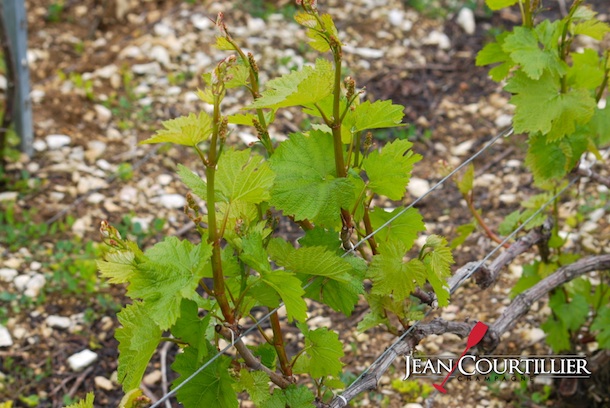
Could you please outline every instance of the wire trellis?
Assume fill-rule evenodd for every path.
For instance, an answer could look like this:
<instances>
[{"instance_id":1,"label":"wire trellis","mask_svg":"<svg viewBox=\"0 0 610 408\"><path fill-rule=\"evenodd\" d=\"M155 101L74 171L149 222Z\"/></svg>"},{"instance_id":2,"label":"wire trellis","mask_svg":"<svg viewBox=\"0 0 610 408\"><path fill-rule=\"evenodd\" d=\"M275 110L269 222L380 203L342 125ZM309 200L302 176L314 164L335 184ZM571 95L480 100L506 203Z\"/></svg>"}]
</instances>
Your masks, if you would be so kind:
<instances>
[{"instance_id":1,"label":"wire trellis","mask_svg":"<svg viewBox=\"0 0 610 408\"><path fill-rule=\"evenodd\" d=\"M341 257L344 257L354 252L362 244L388 226L399 217L426 197L442 185L459 171L470 163L495 143L500 137L509 137L513 132L513 127L511 126L496 135L480 149L439 181L426 192L396 214L383 224L359 241L349 250L343 253ZM208 367L218 358L234 346L235 344L258 328L261 324L267 320L275 313L285 305L281 301L280 305L266 314L238 336L231 340L231 342L207 361L177 386L162 397L150 407L153 408L159 407L159 406L177 393L180 389L191 381L199 374ZM417 326L414 324L380 356L376 361L378 361L394 348L401 341ZM496 248L476 266L475 270L481 266L486 260L502 246L502 244ZM505 239L505 243L509 240L524 227L521 226ZM312 281L305 285L303 289L307 288L315 282ZM370 366L359 377L356 381L366 374ZM429 309L425 316L426 318L433 309ZM472 276L472 270L468 277ZM458 286L464 283L460 282Z\"/></svg>"}]
</instances>

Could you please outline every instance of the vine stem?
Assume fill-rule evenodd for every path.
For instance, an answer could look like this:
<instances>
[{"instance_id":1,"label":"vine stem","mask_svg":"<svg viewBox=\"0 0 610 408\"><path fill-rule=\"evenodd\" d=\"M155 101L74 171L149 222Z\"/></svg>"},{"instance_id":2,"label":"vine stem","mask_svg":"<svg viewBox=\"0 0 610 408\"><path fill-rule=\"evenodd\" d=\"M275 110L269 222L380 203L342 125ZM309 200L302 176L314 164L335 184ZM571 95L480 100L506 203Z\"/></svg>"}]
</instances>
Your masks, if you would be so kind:
<instances>
[{"instance_id":1,"label":"vine stem","mask_svg":"<svg viewBox=\"0 0 610 408\"><path fill-rule=\"evenodd\" d=\"M475 219L479 225L484 231L487 236L492 240L497 243L502 243L503 240L495 234L485 222L480 213L476 209L474 205L473 198L473 192L471 191L469 195L464 195L468 208ZM502 244L505 248L509 248L511 246L507 243Z\"/></svg>"},{"instance_id":2,"label":"vine stem","mask_svg":"<svg viewBox=\"0 0 610 408\"><path fill-rule=\"evenodd\" d=\"M273 345L277 353L280 364L281 369L285 376L292 376L292 368L288 360L286 352L284 345L284 341L280 322L279 317L276 311L271 314L270 319L271 325L273 332Z\"/></svg>"},{"instance_id":3,"label":"vine stem","mask_svg":"<svg viewBox=\"0 0 610 408\"><path fill-rule=\"evenodd\" d=\"M235 317L226 296L224 278L221 259L221 236L217 228L216 218L215 197L215 177L217 161L217 147L219 135L220 111L220 100L219 93L215 93L214 98L213 130L206 168L207 194L207 198L206 202L208 214L208 241L212 246L212 264L214 287L214 294L224 317L227 322L232 325L235 323Z\"/></svg>"}]
</instances>

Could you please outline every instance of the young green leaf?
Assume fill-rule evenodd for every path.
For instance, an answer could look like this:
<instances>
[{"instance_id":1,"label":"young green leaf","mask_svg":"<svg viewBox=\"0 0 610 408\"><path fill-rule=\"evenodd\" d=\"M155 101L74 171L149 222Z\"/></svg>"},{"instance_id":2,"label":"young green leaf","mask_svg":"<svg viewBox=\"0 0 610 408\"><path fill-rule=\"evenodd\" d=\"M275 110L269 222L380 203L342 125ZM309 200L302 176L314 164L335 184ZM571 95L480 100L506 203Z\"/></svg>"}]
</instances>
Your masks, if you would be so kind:
<instances>
[{"instance_id":1,"label":"young green leaf","mask_svg":"<svg viewBox=\"0 0 610 408\"><path fill-rule=\"evenodd\" d=\"M304 385L299 386L291 385L285 389L275 389L273 393L269 399L262 402L259 408L284 408L288 407L293 408L310 408L314 407L315 398L311 391Z\"/></svg>"},{"instance_id":2,"label":"young green leaf","mask_svg":"<svg viewBox=\"0 0 610 408\"><path fill-rule=\"evenodd\" d=\"M545 49L541 49L538 42L538 38L535 31L529 28L523 27L515 27L514 32L505 37L502 47L503 51L510 54L513 61L521 66L522 71L530 78L536 80L542 76L544 70L548 70L556 75L564 75L567 70L567 66L559 57L556 51Z\"/></svg>"},{"instance_id":3,"label":"young green leaf","mask_svg":"<svg viewBox=\"0 0 610 408\"><path fill-rule=\"evenodd\" d=\"M448 305L449 295L448 287L446 282L447 278L451 276L450 266L454 263L450 248L448 247L446 239L437 235L429 235L425 244L426 251L432 249L432 251L425 254L423 260L427 273L427 278L433 288L438 300L439 307Z\"/></svg>"},{"instance_id":4,"label":"young green leaf","mask_svg":"<svg viewBox=\"0 0 610 408\"><path fill-rule=\"evenodd\" d=\"M195 174L188 168L181 164L177 164L177 173L181 179L184 184L191 189L193 193L203 200L207 200L207 184L202 178Z\"/></svg>"},{"instance_id":5,"label":"young green leaf","mask_svg":"<svg viewBox=\"0 0 610 408\"><path fill-rule=\"evenodd\" d=\"M217 407L220 408L237 408L239 404L236 394L233 388L235 381L229 373L229 368L233 359L226 356L222 356L213 362L205 369L199 373L190 381L177 391L178 399L185 408ZM174 388L180 384L188 377L194 373L202 365L197 361L198 350L192 347L186 347L183 352L177 355L175 361L172 365L172 369L180 375L172 384ZM212 355L218 351L211 344L207 344L208 349L207 354Z\"/></svg>"},{"instance_id":6,"label":"young green leaf","mask_svg":"<svg viewBox=\"0 0 610 408\"><path fill-rule=\"evenodd\" d=\"M385 100L383 101L377 101L373 103L366 101L356 106L353 111L349 111L345 118L344 125L349 128L352 133L354 133L369 129L388 128L396 127L400 125L404 116L404 106L400 105L394 105L391 100Z\"/></svg>"},{"instance_id":7,"label":"young green leaf","mask_svg":"<svg viewBox=\"0 0 610 408\"><path fill-rule=\"evenodd\" d=\"M398 301L406 299L415 289L417 285L423 285L426 280L426 269L422 263L416 259L404 263L403 258L406 252L406 247L402 242L394 241L390 241L379 248L380 253L374 256L369 269L367 276L374 283L370 294L377 295L392 295Z\"/></svg>"},{"instance_id":8,"label":"young green leaf","mask_svg":"<svg viewBox=\"0 0 610 408\"><path fill-rule=\"evenodd\" d=\"M342 343L339 341L337 333L325 327L319 328L315 330L309 330L306 324L302 323L298 325L305 337L305 346L302 353L295 357L297 359L294 368L294 372L298 374L303 373L307 373L314 378L318 378L331 375L338 376L341 372L343 364L340 360L344 355Z\"/></svg>"},{"instance_id":9,"label":"young green leaf","mask_svg":"<svg viewBox=\"0 0 610 408\"><path fill-rule=\"evenodd\" d=\"M180 317L170 330L174 337L186 342L198 351L197 361L201 362L203 358L207 356L207 343L206 332L208 329L210 321L212 315L208 313L205 317L200 318L198 312L198 306L196 302L188 299L182 299L180 310Z\"/></svg>"},{"instance_id":10,"label":"young green leaf","mask_svg":"<svg viewBox=\"0 0 610 408\"><path fill-rule=\"evenodd\" d=\"M496 41L485 45L481 51L477 54L476 61L476 66L481 66L499 63L501 63L489 70L489 74L492 79L497 82L501 81L509 74L510 70L515 64L508 53L503 50L503 44L505 39L511 33L505 32L496 37Z\"/></svg>"},{"instance_id":11,"label":"young green leaf","mask_svg":"<svg viewBox=\"0 0 610 408\"><path fill-rule=\"evenodd\" d=\"M414 153L410 150L412 143L407 140L396 140L391 143L386 144L380 151L373 151L363 160L363 167L366 172L369 179L369 188L376 193L380 195L384 195L393 200L400 200L404 195L406 186L410 179L412 170L415 163L421 160L422 156Z\"/></svg>"},{"instance_id":12,"label":"young green leaf","mask_svg":"<svg viewBox=\"0 0 610 408\"><path fill-rule=\"evenodd\" d=\"M108 283L118 284L129 282L136 272L136 264L134 252L122 250L124 251L109 252L104 255L104 260L98 260L97 265L101 276L108 279Z\"/></svg>"},{"instance_id":13,"label":"young green leaf","mask_svg":"<svg viewBox=\"0 0 610 408\"><path fill-rule=\"evenodd\" d=\"M467 168L462 177L457 183L458 189L464 196L470 193L473 187L474 175L474 165L470 164Z\"/></svg>"},{"instance_id":14,"label":"young green leaf","mask_svg":"<svg viewBox=\"0 0 610 408\"><path fill-rule=\"evenodd\" d=\"M570 350L571 347L570 342L570 334L562 321L551 316L540 326L546 334L546 343L556 352L560 352L566 350Z\"/></svg>"},{"instance_id":15,"label":"young green leaf","mask_svg":"<svg viewBox=\"0 0 610 408\"><path fill-rule=\"evenodd\" d=\"M198 116L192 113L187 116L185 116L165 121L162 123L165 129L160 130L152 137L139 143L141 144L151 144L168 142L176 144L184 145L193 147L206 140L211 136L213 130L212 119L206 112L200 112Z\"/></svg>"},{"instance_id":16,"label":"young green leaf","mask_svg":"<svg viewBox=\"0 0 610 408\"><path fill-rule=\"evenodd\" d=\"M425 231L425 227L423 219L418 210L414 208L410 208L405 212L394 220L386 227L380 230L375 237L377 243L381 245L385 242L394 240L398 240L404 245L405 251L410 250L419 233ZM382 208L377 208L370 211L370 218L373 229L376 230L404 209L399 207L390 212L386 211Z\"/></svg>"},{"instance_id":17,"label":"young green leaf","mask_svg":"<svg viewBox=\"0 0 610 408\"><path fill-rule=\"evenodd\" d=\"M204 274L204 266L211 256L212 250L209 244L203 242L195 246L187 240L180 241L177 237L168 237L145 252L149 261L138 264L138 273L134 276L128 289L128 295L132 298L136 298L144 300L150 317L164 330L172 326L180 314L180 306L182 298L193 299L199 296L195 290Z\"/></svg>"},{"instance_id":18,"label":"young green leaf","mask_svg":"<svg viewBox=\"0 0 610 408\"><path fill-rule=\"evenodd\" d=\"M574 294L568 303L564 291L555 291L550 297L549 306L553 311L555 316L562 321L567 329L574 331L581 327L586 322L589 312L589 306L586 300L582 295Z\"/></svg>"},{"instance_id":19,"label":"young green leaf","mask_svg":"<svg viewBox=\"0 0 610 408\"><path fill-rule=\"evenodd\" d=\"M66 407L63 408L94 408L94 394L93 392L89 392L88 394L87 392L85 399L66 406ZM7 408L11 408L12 404L10 402L7 407ZM0 407L4 406L0 403Z\"/></svg>"},{"instance_id":20,"label":"young green leaf","mask_svg":"<svg viewBox=\"0 0 610 408\"><path fill-rule=\"evenodd\" d=\"M263 402L271 397L269 391L269 384L270 380L268 375L261 371L255 371L251 372L245 369L240 369L239 380L234 386L235 391L240 392L245 390L250 396L251 401L258 406Z\"/></svg>"},{"instance_id":21,"label":"young green leaf","mask_svg":"<svg viewBox=\"0 0 610 408\"><path fill-rule=\"evenodd\" d=\"M323 227L334 227L340 223L340 208L349 208L354 196L352 183L344 178L337 178L334 161L332 136L318 131L311 131L309 135L298 133L292 134L290 139L281 144L270 159L271 167L276 174L275 183L271 191L271 198L270 203L288 215L293 215L296 221L307 219Z\"/></svg>"},{"instance_id":22,"label":"young green leaf","mask_svg":"<svg viewBox=\"0 0 610 408\"><path fill-rule=\"evenodd\" d=\"M514 120L515 132L520 133L526 132L531 133L540 132L548 136L549 141L558 140L574 132L577 124L587 123L593 115L596 104L595 99L585 89L572 89L563 94L559 92L560 87L557 78L547 73L541 76L539 80L533 80L519 70L508 82L505 89L514 94L510 102L516 105Z\"/></svg>"},{"instance_id":23,"label":"young green leaf","mask_svg":"<svg viewBox=\"0 0 610 408\"><path fill-rule=\"evenodd\" d=\"M119 353L118 380L122 385L125 392L139 388L144 373L148 364L160 341L161 337L162 331L149 315L147 307L141 302L136 302L127 306L120 312L117 315L119 322L122 326L116 330L115 336L119 343Z\"/></svg>"},{"instance_id":24,"label":"young green leaf","mask_svg":"<svg viewBox=\"0 0 610 408\"><path fill-rule=\"evenodd\" d=\"M270 198L269 190L271 189L275 175L272 171L261 155L251 153L250 149L238 151L233 149L226 149L219 160L216 176L216 188L219 193L221 200L228 202L243 201L248 203L257 204Z\"/></svg>"},{"instance_id":25,"label":"young green leaf","mask_svg":"<svg viewBox=\"0 0 610 408\"><path fill-rule=\"evenodd\" d=\"M486 0L485 2L490 9L493 10L499 10L513 5L517 3L519 1L517 0Z\"/></svg>"},{"instance_id":26,"label":"young green leaf","mask_svg":"<svg viewBox=\"0 0 610 408\"><path fill-rule=\"evenodd\" d=\"M305 106L318 102L331 93L333 88L334 70L332 63L323 59L317 59L315 67L307 66L299 71L294 71L279 78L272 80L267 83L267 89L263 92L261 97L255 100L247 109L260 108L275 108L293 106Z\"/></svg>"},{"instance_id":27,"label":"young green leaf","mask_svg":"<svg viewBox=\"0 0 610 408\"><path fill-rule=\"evenodd\" d=\"M610 349L610 306L604 305L599 309L591 327L591 331L599 331L596 336L596 340L597 340L601 348Z\"/></svg>"},{"instance_id":28,"label":"young green leaf","mask_svg":"<svg viewBox=\"0 0 610 408\"><path fill-rule=\"evenodd\" d=\"M341 253L341 241L338 232L321 228L317 226L313 229L305 231L305 235L299 239L299 244L302 246L320 246L324 247L332 252Z\"/></svg>"}]
</instances>

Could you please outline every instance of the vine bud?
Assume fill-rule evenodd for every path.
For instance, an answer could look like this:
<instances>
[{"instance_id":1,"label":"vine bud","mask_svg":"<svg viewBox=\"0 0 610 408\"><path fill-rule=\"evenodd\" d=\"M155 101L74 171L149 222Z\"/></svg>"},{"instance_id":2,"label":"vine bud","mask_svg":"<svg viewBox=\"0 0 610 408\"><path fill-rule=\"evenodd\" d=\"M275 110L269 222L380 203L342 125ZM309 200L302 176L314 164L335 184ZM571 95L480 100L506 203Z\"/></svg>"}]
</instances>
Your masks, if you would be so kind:
<instances>
[{"instance_id":1,"label":"vine bud","mask_svg":"<svg viewBox=\"0 0 610 408\"><path fill-rule=\"evenodd\" d=\"M355 92L355 81L351 76L347 76L344 80L344 85L347 91L346 93L346 97L349 102L353 96Z\"/></svg>"},{"instance_id":2,"label":"vine bud","mask_svg":"<svg viewBox=\"0 0 610 408\"><path fill-rule=\"evenodd\" d=\"M371 148L373 136L371 132L367 132L365 136L365 140L363 146L364 151L366 151Z\"/></svg>"},{"instance_id":3,"label":"vine bud","mask_svg":"<svg viewBox=\"0 0 610 408\"><path fill-rule=\"evenodd\" d=\"M248 61L250 65L250 66L255 73L257 76L259 72L258 64L257 66L257 64L252 53L250 52L248 52L247 57L248 57Z\"/></svg>"}]
</instances>

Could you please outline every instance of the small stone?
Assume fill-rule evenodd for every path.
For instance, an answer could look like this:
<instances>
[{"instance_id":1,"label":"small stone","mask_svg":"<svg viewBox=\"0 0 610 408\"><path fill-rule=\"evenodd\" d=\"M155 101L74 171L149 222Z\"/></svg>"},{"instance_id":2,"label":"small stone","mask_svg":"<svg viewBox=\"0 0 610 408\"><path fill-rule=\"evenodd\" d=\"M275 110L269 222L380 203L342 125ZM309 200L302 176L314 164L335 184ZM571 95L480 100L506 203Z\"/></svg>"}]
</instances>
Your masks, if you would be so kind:
<instances>
[{"instance_id":1,"label":"small stone","mask_svg":"<svg viewBox=\"0 0 610 408\"><path fill-rule=\"evenodd\" d=\"M86 349L78 353L71 355L67 360L68 364L72 370L76 372L81 371L85 368L90 365L97 360L98 356L96 353L88 349Z\"/></svg>"},{"instance_id":2,"label":"small stone","mask_svg":"<svg viewBox=\"0 0 610 408\"><path fill-rule=\"evenodd\" d=\"M17 270L8 268L1 268L0 271L0 281L9 282L13 281L13 280L18 274Z\"/></svg>"},{"instance_id":3,"label":"small stone","mask_svg":"<svg viewBox=\"0 0 610 408\"><path fill-rule=\"evenodd\" d=\"M605 213L605 209L603 208L598 208L590 213L589 216L589 220L592 222L596 223L603 217Z\"/></svg>"},{"instance_id":4,"label":"small stone","mask_svg":"<svg viewBox=\"0 0 610 408\"><path fill-rule=\"evenodd\" d=\"M32 261L30 265L30 269L34 271L40 270L42 268L42 264L41 263L37 261Z\"/></svg>"},{"instance_id":5,"label":"small stone","mask_svg":"<svg viewBox=\"0 0 610 408\"><path fill-rule=\"evenodd\" d=\"M44 141L40 140L35 140L33 143L33 147L35 151L39 152L43 151L47 149L47 145Z\"/></svg>"},{"instance_id":6,"label":"small stone","mask_svg":"<svg viewBox=\"0 0 610 408\"><path fill-rule=\"evenodd\" d=\"M30 97L33 103L37 103L35 104L41 103L45 95L45 91L41 90L35 90L32 90L30 94Z\"/></svg>"},{"instance_id":7,"label":"small stone","mask_svg":"<svg viewBox=\"0 0 610 408\"><path fill-rule=\"evenodd\" d=\"M150 50L149 55L151 58L158 62L162 65L166 67L170 65L170 57L169 53L165 47L158 45L156 45Z\"/></svg>"},{"instance_id":8,"label":"small stone","mask_svg":"<svg viewBox=\"0 0 610 408\"><path fill-rule=\"evenodd\" d=\"M191 16L191 21L194 27L198 29L199 30L203 30L207 29L211 26L212 22L209 18L200 14L195 14Z\"/></svg>"},{"instance_id":9,"label":"small stone","mask_svg":"<svg viewBox=\"0 0 610 408\"><path fill-rule=\"evenodd\" d=\"M108 65L106 66L98 69L93 72L93 75L100 78L107 79L111 78L114 74L118 72L118 67L115 65Z\"/></svg>"},{"instance_id":10,"label":"small stone","mask_svg":"<svg viewBox=\"0 0 610 408\"><path fill-rule=\"evenodd\" d=\"M97 118L102 124L106 124L110 121L112 117L112 111L103 105L97 104L93 106L97 116Z\"/></svg>"},{"instance_id":11,"label":"small stone","mask_svg":"<svg viewBox=\"0 0 610 408\"><path fill-rule=\"evenodd\" d=\"M133 59L141 57L143 54L140 48L134 45L129 45L119 52L119 57L126 58L133 58Z\"/></svg>"},{"instance_id":12,"label":"small stone","mask_svg":"<svg viewBox=\"0 0 610 408\"><path fill-rule=\"evenodd\" d=\"M141 228L144 232L148 232L150 224L152 220L152 217L135 217L131 219L132 225L139 224Z\"/></svg>"},{"instance_id":13,"label":"small stone","mask_svg":"<svg viewBox=\"0 0 610 408\"><path fill-rule=\"evenodd\" d=\"M46 282L45 276L39 273L34 273L28 281L25 288L24 295L25 295L31 298L35 298L39 296L41 289L45 286Z\"/></svg>"},{"instance_id":14,"label":"small stone","mask_svg":"<svg viewBox=\"0 0 610 408\"><path fill-rule=\"evenodd\" d=\"M132 203L136 201L138 193L137 189L131 186L124 186L119 193L119 199L123 202Z\"/></svg>"},{"instance_id":15,"label":"small stone","mask_svg":"<svg viewBox=\"0 0 610 408\"><path fill-rule=\"evenodd\" d=\"M4 192L0 193L0 202L5 201L16 201L18 197L18 192L8 191L6 192Z\"/></svg>"},{"instance_id":16,"label":"small stone","mask_svg":"<svg viewBox=\"0 0 610 408\"><path fill-rule=\"evenodd\" d=\"M416 403L408 403L404 405L403 408L422 408L424 407L420 404Z\"/></svg>"},{"instance_id":17,"label":"small stone","mask_svg":"<svg viewBox=\"0 0 610 408\"><path fill-rule=\"evenodd\" d=\"M530 328L532 329L527 329L523 330L522 334L525 340L529 342L534 343L538 342L545 338L546 334L545 333L542 329L538 328Z\"/></svg>"},{"instance_id":18,"label":"small stone","mask_svg":"<svg viewBox=\"0 0 610 408\"><path fill-rule=\"evenodd\" d=\"M456 21L459 26L468 34L470 35L474 34L476 26L475 17L473 12L471 8L463 7L459 12Z\"/></svg>"},{"instance_id":19,"label":"small stone","mask_svg":"<svg viewBox=\"0 0 610 408\"><path fill-rule=\"evenodd\" d=\"M60 148L68 145L72 142L70 137L66 135L56 134L51 134L53 135L49 135L45 138L48 148L51 150L59 149Z\"/></svg>"},{"instance_id":20,"label":"small stone","mask_svg":"<svg viewBox=\"0 0 610 408\"><path fill-rule=\"evenodd\" d=\"M132 70L135 74L140 75L154 75L159 76L162 72L161 67L158 62L150 62L152 63L140 64L136 64L132 66Z\"/></svg>"},{"instance_id":21,"label":"small stone","mask_svg":"<svg viewBox=\"0 0 610 408\"><path fill-rule=\"evenodd\" d=\"M451 147L450 150L453 155L458 156L462 156L468 153L473 145L474 144L474 140L468 140L464 142L463 142L456 146Z\"/></svg>"},{"instance_id":22,"label":"small stone","mask_svg":"<svg viewBox=\"0 0 610 408\"><path fill-rule=\"evenodd\" d=\"M435 45L442 49L451 49L451 42L448 36L444 33L439 31L434 30L429 33L427 37L423 39L422 43L426 45Z\"/></svg>"},{"instance_id":23,"label":"small stone","mask_svg":"<svg viewBox=\"0 0 610 408\"><path fill-rule=\"evenodd\" d=\"M159 370L155 370L144 376L142 382L147 385L151 386L161 381L162 375L161 371Z\"/></svg>"},{"instance_id":24,"label":"small stone","mask_svg":"<svg viewBox=\"0 0 610 408\"><path fill-rule=\"evenodd\" d=\"M157 181L160 185L165 186L169 185L173 179L171 175L167 174L162 174L157 177Z\"/></svg>"},{"instance_id":25,"label":"small stone","mask_svg":"<svg viewBox=\"0 0 610 408\"><path fill-rule=\"evenodd\" d=\"M96 165L101 169L107 171L108 171L112 170L113 166L106 160L102 159L96 161Z\"/></svg>"},{"instance_id":26,"label":"small stone","mask_svg":"<svg viewBox=\"0 0 610 408\"><path fill-rule=\"evenodd\" d=\"M404 11L397 9L393 9L389 11L388 16L388 20L390 24L397 27L401 26L404 20Z\"/></svg>"},{"instance_id":27,"label":"small stone","mask_svg":"<svg viewBox=\"0 0 610 408\"><path fill-rule=\"evenodd\" d=\"M512 121L512 115L502 114L498 116L494 122L495 126L499 128L505 128L511 125Z\"/></svg>"},{"instance_id":28,"label":"small stone","mask_svg":"<svg viewBox=\"0 0 610 408\"><path fill-rule=\"evenodd\" d=\"M516 194L512 194L509 193L505 194L500 194L498 198L499 198L500 202L507 204L513 204L517 202L518 200L517 196Z\"/></svg>"},{"instance_id":29,"label":"small stone","mask_svg":"<svg viewBox=\"0 0 610 408\"><path fill-rule=\"evenodd\" d=\"M100 193L94 193L87 197L87 202L91 204L98 204L100 203L106 198L105 195L104 195Z\"/></svg>"},{"instance_id":30,"label":"small stone","mask_svg":"<svg viewBox=\"0 0 610 408\"><path fill-rule=\"evenodd\" d=\"M85 154L88 158L92 161L103 155L106 150L107 146L105 142L94 140L96 141L91 141L87 143L87 150Z\"/></svg>"},{"instance_id":31,"label":"small stone","mask_svg":"<svg viewBox=\"0 0 610 408\"><path fill-rule=\"evenodd\" d=\"M77 191L79 194L83 194L89 191L108 187L108 183L104 180L96 177L91 177L87 176L85 177L81 177L78 182L77 187Z\"/></svg>"},{"instance_id":32,"label":"small stone","mask_svg":"<svg viewBox=\"0 0 610 408\"><path fill-rule=\"evenodd\" d=\"M95 387L107 391L111 391L114 387L113 382L108 379L102 376L96 376L94 379Z\"/></svg>"},{"instance_id":33,"label":"small stone","mask_svg":"<svg viewBox=\"0 0 610 408\"><path fill-rule=\"evenodd\" d=\"M155 34L159 37L167 37L174 34L174 30L170 27L162 23L159 23L155 25L153 29Z\"/></svg>"},{"instance_id":34,"label":"small stone","mask_svg":"<svg viewBox=\"0 0 610 408\"><path fill-rule=\"evenodd\" d=\"M0 325L0 347L9 347L13 345L13 342L10 334L7 328L2 325Z\"/></svg>"},{"instance_id":35,"label":"small stone","mask_svg":"<svg viewBox=\"0 0 610 408\"><path fill-rule=\"evenodd\" d=\"M114 322L112 318L108 316L105 316L100 320L101 324L101 331L106 332L110 330L111 330L114 325Z\"/></svg>"},{"instance_id":36,"label":"small stone","mask_svg":"<svg viewBox=\"0 0 610 408\"><path fill-rule=\"evenodd\" d=\"M16 276L13 280L13 283L19 292L23 292L25 289L27 284L30 279L30 275L18 275L20 276Z\"/></svg>"},{"instance_id":37,"label":"small stone","mask_svg":"<svg viewBox=\"0 0 610 408\"><path fill-rule=\"evenodd\" d=\"M71 326L71 322L70 318L62 316L53 315L49 315L45 320L46 324L50 327L60 329L67 329Z\"/></svg>"},{"instance_id":38,"label":"small stone","mask_svg":"<svg viewBox=\"0 0 610 408\"><path fill-rule=\"evenodd\" d=\"M384 51L379 49L360 47L354 47L347 45L343 46L343 50L348 53L354 54L368 59L375 59L380 58L384 56Z\"/></svg>"},{"instance_id":39,"label":"small stone","mask_svg":"<svg viewBox=\"0 0 610 408\"><path fill-rule=\"evenodd\" d=\"M164 207L169 209L180 208L184 207L186 203L186 199L182 195L178 194L167 194L159 197L159 203Z\"/></svg>"},{"instance_id":40,"label":"small stone","mask_svg":"<svg viewBox=\"0 0 610 408\"><path fill-rule=\"evenodd\" d=\"M256 34L264 32L266 29L266 25L265 21L261 18L250 18L247 23L247 27L250 34Z\"/></svg>"},{"instance_id":41,"label":"small stone","mask_svg":"<svg viewBox=\"0 0 610 408\"><path fill-rule=\"evenodd\" d=\"M88 217L78 218L73 224L72 227L72 232L76 234L78 236L84 236L88 228Z\"/></svg>"},{"instance_id":42,"label":"small stone","mask_svg":"<svg viewBox=\"0 0 610 408\"><path fill-rule=\"evenodd\" d=\"M430 183L426 180L416 177L412 177L407 187L408 192L414 197L418 198L425 194L425 193L429 191L430 187Z\"/></svg>"}]
</instances>

